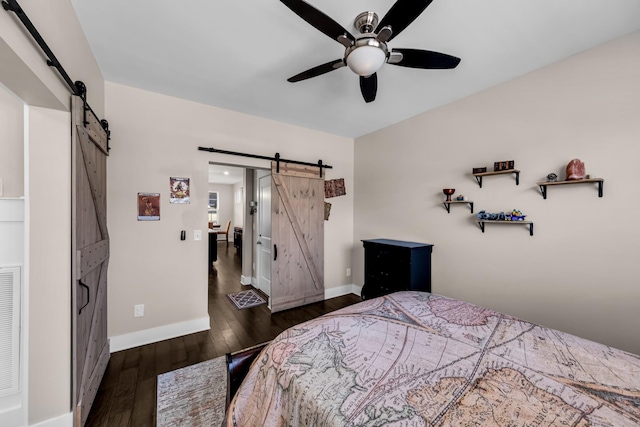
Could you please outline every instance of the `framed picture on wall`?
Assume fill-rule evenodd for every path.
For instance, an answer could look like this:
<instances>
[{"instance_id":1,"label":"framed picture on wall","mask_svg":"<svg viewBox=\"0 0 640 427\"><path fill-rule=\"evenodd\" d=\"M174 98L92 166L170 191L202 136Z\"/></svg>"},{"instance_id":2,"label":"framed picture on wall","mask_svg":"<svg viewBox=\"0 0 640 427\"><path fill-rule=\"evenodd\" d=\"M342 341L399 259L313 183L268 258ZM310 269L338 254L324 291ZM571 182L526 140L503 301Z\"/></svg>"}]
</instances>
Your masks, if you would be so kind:
<instances>
[{"instance_id":1,"label":"framed picture on wall","mask_svg":"<svg viewBox=\"0 0 640 427\"><path fill-rule=\"evenodd\" d=\"M190 203L190 191L189 178L184 178L170 177L170 203Z\"/></svg>"},{"instance_id":2,"label":"framed picture on wall","mask_svg":"<svg viewBox=\"0 0 640 427\"><path fill-rule=\"evenodd\" d=\"M158 221L160 218L160 193L138 193L138 221Z\"/></svg>"}]
</instances>

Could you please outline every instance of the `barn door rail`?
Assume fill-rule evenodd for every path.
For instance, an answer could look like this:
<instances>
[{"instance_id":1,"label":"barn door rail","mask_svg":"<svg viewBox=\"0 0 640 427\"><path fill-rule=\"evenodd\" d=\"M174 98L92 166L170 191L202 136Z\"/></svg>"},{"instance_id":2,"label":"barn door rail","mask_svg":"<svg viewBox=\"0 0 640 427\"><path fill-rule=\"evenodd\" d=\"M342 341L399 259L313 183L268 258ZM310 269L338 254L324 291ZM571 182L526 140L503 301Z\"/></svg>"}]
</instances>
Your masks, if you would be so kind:
<instances>
[{"instance_id":1,"label":"barn door rail","mask_svg":"<svg viewBox=\"0 0 640 427\"><path fill-rule=\"evenodd\" d=\"M84 121L85 127L88 123L87 114L90 111L96 117L98 117L86 101L86 85L81 81L74 82L70 77L62 65L16 0L2 0L2 7L8 12L14 12L23 25L43 51L47 58L46 62L48 66L53 67L58 71L62 78L69 88L72 94L82 98L84 105ZM109 145L110 133L108 121L103 119L99 122L107 135L107 150L110 149Z\"/></svg>"},{"instance_id":2,"label":"barn door rail","mask_svg":"<svg viewBox=\"0 0 640 427\"><path fill-rule=\"evenodd\" d=\"M276 162L276 172L279 173L280 171L280 162L296 164L310 166L315 166L319 167L319 175L322 179L323 175L323 169L332 169L332 166L323 164L322 160L320 160L316 163L305 162L281 158L279 153L276 153L274 157L243 153L231 151L217 149L210 147L198 147L198 151L203 151L239 156L274 161Z\"/></svg>"}]
</instances>

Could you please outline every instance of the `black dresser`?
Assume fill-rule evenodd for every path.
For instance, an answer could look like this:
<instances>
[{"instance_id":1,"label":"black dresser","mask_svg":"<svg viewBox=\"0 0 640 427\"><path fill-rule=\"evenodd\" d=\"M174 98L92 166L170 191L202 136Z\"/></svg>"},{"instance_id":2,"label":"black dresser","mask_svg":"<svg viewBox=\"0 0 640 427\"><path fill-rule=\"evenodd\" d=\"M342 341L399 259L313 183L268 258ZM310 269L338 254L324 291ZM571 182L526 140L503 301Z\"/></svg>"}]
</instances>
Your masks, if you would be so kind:
<instances>
[{"instance_id":1,"label":"black dresser","mask_svg":"<svg viewBox=\"0 0 640 427\"><path fill-rule=\"evenodd\" d=\"M388 294L396 291L411 290L431 292L431 262L432 244L401 241L386 239L363 240L365 252L365 281L361 294L363 299L369 299Z\"/></svg>"}]
</instances>

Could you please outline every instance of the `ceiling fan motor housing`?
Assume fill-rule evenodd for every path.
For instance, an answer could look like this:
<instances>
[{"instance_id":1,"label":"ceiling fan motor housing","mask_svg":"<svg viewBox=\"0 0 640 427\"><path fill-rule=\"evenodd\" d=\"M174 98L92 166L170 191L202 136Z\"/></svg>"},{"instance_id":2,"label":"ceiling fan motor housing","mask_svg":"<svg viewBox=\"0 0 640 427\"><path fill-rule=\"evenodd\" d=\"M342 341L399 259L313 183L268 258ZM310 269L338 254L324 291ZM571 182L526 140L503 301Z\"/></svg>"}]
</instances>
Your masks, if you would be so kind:
<instances>
[{"instance_id":1,"label":"ceiling fan motor housing","mask_svg":"<svg viewBox=\"0 0 640 427\"><path fill-rule=\"evenodd\" d=\"M376 27L378 23L378 15L374 12L367 11L359 14L354 21L354 25L357 30L361 33L372 33Z\"/></svg>"}]
</instances>

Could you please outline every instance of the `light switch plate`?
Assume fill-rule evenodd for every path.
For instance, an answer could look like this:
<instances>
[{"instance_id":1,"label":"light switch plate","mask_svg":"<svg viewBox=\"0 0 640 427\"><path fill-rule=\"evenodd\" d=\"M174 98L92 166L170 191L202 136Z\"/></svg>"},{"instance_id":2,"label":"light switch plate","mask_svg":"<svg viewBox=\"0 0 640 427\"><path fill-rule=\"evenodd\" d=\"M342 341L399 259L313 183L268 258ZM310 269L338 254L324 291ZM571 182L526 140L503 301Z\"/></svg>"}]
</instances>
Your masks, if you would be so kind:
<instances>
[{"instance_id":1,"label":"light switch plate","mask_svg":"<svg viewBox=\"0 0 640 427\"><path fill-rule=\"evenodd\" d=\"M134 305L134 317L143 317L144 315L144 304L136 304L138 305Z\"/></svg>"},{"instance_id":2,"label":"light switch plate","mask_svg":"<svg viewBox=\"0 0 640 427\"><path fill-rule=\"evenodd\" d=\"M194 240L196 240L197 241L202 239L201 230L194 230Z\"/></svg>"}]
</instances>

